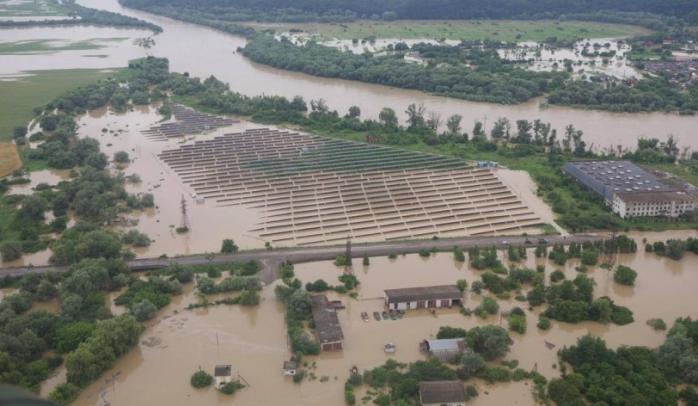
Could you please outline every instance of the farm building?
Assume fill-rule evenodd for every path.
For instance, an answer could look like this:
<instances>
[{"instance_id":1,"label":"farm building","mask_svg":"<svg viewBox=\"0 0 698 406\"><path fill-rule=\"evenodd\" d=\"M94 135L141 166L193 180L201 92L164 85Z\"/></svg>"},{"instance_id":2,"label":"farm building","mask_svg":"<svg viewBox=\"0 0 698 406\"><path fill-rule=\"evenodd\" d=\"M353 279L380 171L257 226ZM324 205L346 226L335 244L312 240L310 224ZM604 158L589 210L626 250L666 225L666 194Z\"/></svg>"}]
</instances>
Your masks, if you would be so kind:
<instances>
[{"instance_id":1,"label":"farm building","mask_svg":"<svg viewBox=\"0 0 698 406\"><path fill-rule=\"evenodd\" d=\"M391 289L385 290L385 302L389 309L398 310L450 307L462 303L462 292L454 285L443 285L439 286L419 287L396 289Z\"/></svg>"},{"instance_id":2,"label":"farm building","mask_svg":"<svg viewBox=\"0 0 698 406\"><path fill-rule=\"evenodd\" d=\"M421 350L429 353L433 356L444 362L450 361L455 357L461 354L467 350L465 339L461 338L455 338L451 339L446 339L424 340L420 345Z\"/></svg>"},{"instance_id":3,"label":"farm building","mask_svg":"<svg viewBox=\"0 0 698 406\"><path fill-rule=\"evenodd\" d=\"M464 406L466 401L466 395L462 381L434 381L426 382L424 381L419 383L420 404L424 406L430 406L434 405L439 406Z\"/></svg>"},{"instance_id":4,"label":"farm building","mask_svg":"<svg viewBox=\"0 0 698 406\"><path fill-rule=\"evenodd\" d=\"M335 308L325 295L315 295L311 297L312 301L312 312L315 328L315 333L320 343L321 351L333 351L342 350L342 344L344 337L336 312Z\"/></svg>"},{"instance_id":5,"label":"farm building","mask_svg":"<svg viewBox=\"0 0 698 406\"><path fill-rule=\"evenodd\" d=\"M221 386L232 381L232 366L229 364L221 364L215 366L214 371L215 382L217 387Z\"/></svg>"}]
</instances>

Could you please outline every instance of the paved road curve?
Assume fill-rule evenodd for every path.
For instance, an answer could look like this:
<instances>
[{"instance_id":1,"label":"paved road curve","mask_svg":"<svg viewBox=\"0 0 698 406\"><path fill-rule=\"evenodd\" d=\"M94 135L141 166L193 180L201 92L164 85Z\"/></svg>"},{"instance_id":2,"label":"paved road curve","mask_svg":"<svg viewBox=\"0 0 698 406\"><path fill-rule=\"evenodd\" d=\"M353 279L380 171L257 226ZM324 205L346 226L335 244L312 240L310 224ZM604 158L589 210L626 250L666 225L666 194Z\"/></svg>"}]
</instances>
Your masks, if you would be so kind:
<instances>
[{"instance_id":1,"label":"paved road curve","mask_svg":"<svg viewBox=\"0 0 698 406\"><path fill-rule=\"evenodd\" d=\"M133 271L144 271L163 268L174 263L184 265L218 264L233 262L243 262L253 260L260 261L264 267L262 279L269 282L275 279L275 273L279 264L285 261L296 263L335 259L339 255L343 255L346 250L345 246L332 246L328 247L309 247L266 250L245 251L233 254L201 255L194 255L169 258L144 258L128 261L128 267ZM608 236L601 234L575 234L568 236L555 236L537 237L475 237L448 239L359 244L352 244L352 257L359 258L365 256L386 256L390 254L416 253L420 250L435 248L441 250L448 250L455 246L467 249L475 246L505 248L509 245L521 245L536 246L544 238L546 243L551 245L557 243L568 244L602 240ZM17 277L29 273L41 274L66 272L69 267L49 266L29 266L27 267L0 268L0 277Z\"/></svg>"}]
</instances>

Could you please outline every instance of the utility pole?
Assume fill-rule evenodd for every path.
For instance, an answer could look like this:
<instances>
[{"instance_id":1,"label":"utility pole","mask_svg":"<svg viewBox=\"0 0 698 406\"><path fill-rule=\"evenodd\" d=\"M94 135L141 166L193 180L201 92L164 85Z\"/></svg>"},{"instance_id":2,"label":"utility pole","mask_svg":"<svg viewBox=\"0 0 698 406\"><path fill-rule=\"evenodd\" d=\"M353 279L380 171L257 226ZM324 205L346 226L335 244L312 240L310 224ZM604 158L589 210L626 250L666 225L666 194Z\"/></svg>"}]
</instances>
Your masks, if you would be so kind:
<instances>
[{"instance_id":1,"label":"utility pole","mask_svg":"<svg viewBox=\"0 0 698 406\"><path fill-rule=\"evenodd\" d=\"M345 261L346 267L345 265L345 270L348 270L352 263L351 244L351 237L347 237L346 246L345 257Z\"/></svg>"},{"instance_id":2,"label":"utility pole","mask_svg":"<svg viewBox=\"0 0 698 406\"><path fill-rule=\"evenodd\" d=\"M183 232L187 232L189 229L189 223L187 213L187 203L183 195L182 194L181 199L180 205L181 213L181 221L180 228Z\"/></svg>"}]
</instances>

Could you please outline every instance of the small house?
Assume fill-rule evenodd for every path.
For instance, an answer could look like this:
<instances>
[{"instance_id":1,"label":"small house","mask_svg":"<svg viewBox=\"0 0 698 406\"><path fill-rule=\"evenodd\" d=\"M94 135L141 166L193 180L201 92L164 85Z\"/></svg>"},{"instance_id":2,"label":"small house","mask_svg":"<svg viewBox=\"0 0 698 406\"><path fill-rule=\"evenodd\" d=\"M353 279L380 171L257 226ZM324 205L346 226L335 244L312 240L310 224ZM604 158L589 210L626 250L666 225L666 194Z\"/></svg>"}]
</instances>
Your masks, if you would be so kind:
<instances>
[{"instance_id":1,"label":"small house","mask_svg":"<svg viewBox=\"0 0 698 406\"><path fill-rule=\"evenodd\" d=\"M315 328L315 332L319 342L322 351L335 351L342 350L344 337L342 329L338 319L335 306L331 303L325 295L315 295L311 297L312 303L311 307Z\"/></svg>"},{"instance_id":2,"label":"small house","mask_svg":"<svg viewBox=\"0 0 698 406\"><path fill-rule=\"evenodd\" d=\"M424 406L464 406L466 401L466 395L464 387L461 381L440 381L420 382L419 386L420 404Z\"/></svg>"},{"instance_id":3,"label":"small house","mask_svg":"<svg viewBox=\"0 0 698 406\"><path fill-rule=\"evenodd\" d=\"M228 364L221 364L215 366L214 371L214 375L216 386L219 387L223 385L232 381L232 365Z\"/></svg>"},{"instance_id":4,"label":"small house","mask_svg":"<svg viewBox=\"0 0 698 406\"><path fill-rule=\"evenodd\" d=\"M420 345L421 350L430 354L443 362L447 362L452 360L467 350L465 339L461 338L455 338L451 339L446 339L424 340Z\"/></svg>"},{"instance_id":5,"label":"small house","mask_svg":"<svg viewBox=\"0 0 698 406\"><path fill-rule=\"evenodd\" d=\"M418 287L411 288L393 289L385 290L385 303L390 310L401 310L450 307L461 304L463 295L456 285L442 285L440 286Z\"/></svg>"},{"instance_id":6,"label":"small house","mask_svg":"<svg viewBox=\"0 0 698 406\"><path fill-rule=\"evenodd\" d=\"M288 376L292 376L296 375L297 369L297 363L294 361L284 361L283 366L283 371L284 375Z\"/></svg>"}]
</instances>

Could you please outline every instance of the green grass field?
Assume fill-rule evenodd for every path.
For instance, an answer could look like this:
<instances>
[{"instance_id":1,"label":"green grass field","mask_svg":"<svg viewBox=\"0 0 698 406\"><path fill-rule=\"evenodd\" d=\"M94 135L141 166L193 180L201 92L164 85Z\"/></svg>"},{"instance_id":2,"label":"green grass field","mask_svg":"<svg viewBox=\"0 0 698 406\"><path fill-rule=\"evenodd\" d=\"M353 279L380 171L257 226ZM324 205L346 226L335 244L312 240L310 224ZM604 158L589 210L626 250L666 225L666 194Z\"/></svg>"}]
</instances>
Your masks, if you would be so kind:
<instances>
[{"instance_id":1,"label":"green grass field","mask_svg":"<svg viewBox=\"0 0 698 406\"><path fill-rule=\"evenodd\" d=\"M65 15L65 12L60 4L55 0L25 0L17 4L14 2L9 2L0 0L0 16L11 16L42 16Z\"/></svg>"},{"instance_id":2,"label":"green grass field","mask_svg":"<svg viewBox=\"0 0 698 406\"><path fill-rule=\"evenodd\" d=\"M69 70L41 71L30 72L32 76L22 77L14 81L0 81L0 94L4 95L0 99L0 142L6 142L12 140L12 132L15 127L25 125L33 116L32 111L34 107L43 105L69 90L77 87L91 83L114 74L114 72L92 69L73 69Z\"/></svg>"},{"instance_id":3,"label":"green grass field","mask_svg":"<svg viewBox=\"0 0 698 406\"><path fill-rule=\"evenodd\" d=\"M487 20L468 20L466 21L405 21L385 22L365 21L343 24L338 23L328 24L301 24L285 25L281 28L274 27L278 30L296 28L312 33L317 33L324 37L344 39L360 39L369 37L410 39L414 38L466 40L479 40L490 39L510 42L519 41L541 41L554 36L559 40L571 40L585 38L596 38L632 36L649 33L647 29L635 26L592 22L540 20L533 21L503 20L499 21Z\"/></svg>"},{"instance_id":4,"label":"green grass field","mask_svg":"<svg viewBox=\"0 0 698 406\"><path fill-rule=\"evenodd\" d=\"M106 45L102 42L114 42L123 41L129 38L100 38L98 39L88 39L80 41L70 42L57 42L56 40L46 39L20 41L0 43L0 54L13 54L40 53L60 51L79 50L90 50L106 48Z\"/></svg>"}]
</instances>

